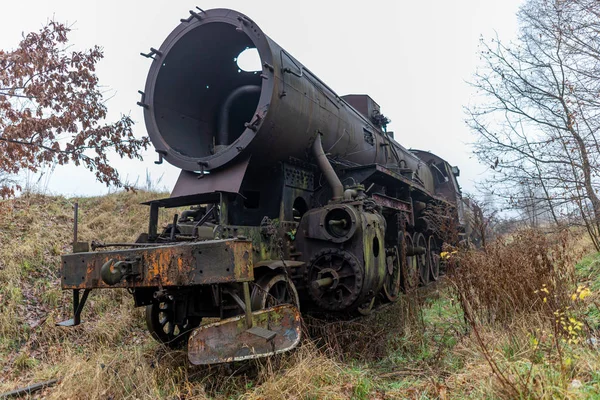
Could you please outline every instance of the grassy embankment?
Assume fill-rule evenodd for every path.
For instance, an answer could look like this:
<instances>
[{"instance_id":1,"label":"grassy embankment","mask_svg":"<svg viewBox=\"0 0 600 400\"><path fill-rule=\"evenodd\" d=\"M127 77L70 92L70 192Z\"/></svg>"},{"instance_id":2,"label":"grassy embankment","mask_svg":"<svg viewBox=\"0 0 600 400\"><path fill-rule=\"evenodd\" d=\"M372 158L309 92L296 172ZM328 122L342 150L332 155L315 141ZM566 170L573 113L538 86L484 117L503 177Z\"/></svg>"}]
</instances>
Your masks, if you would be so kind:
<instances>
[{"instance_id":1,"label":"grassy embankment","mask_svg":"<svg viewBox=\"0 0 600 400\"><path fill-rule=\"evenodd\" d=\"M184 352L169 351L154 342L146 332L141 309L134 309L130 296L122 290L93 292L83 315L84 325L69 329L54 327L54 323L68 317L70 296L60 291L58 275L59 255L69 251L72 238L72 199L34 195L4 202L0 206L0 392L57 377L59 384L37 395L50 398L267 398L361 398L505 398L600 397L600 356L593 343L600 324L600 312L596 306L600 287L600 255L586 256L573 270L575 253L569 243L561 254L560 242L545 243L537 236L538 246L559 247L529 254L530 242L513 252L510 246L492 248L485 257L468 254L459 254L468 273L403 298L399 302L372 316L348 324L307 320L311 337L298 350L285 355L248 364L208 368L189 367ZM80 199L80 239L87 240L129 241L146 228L146 208L137 204L158 195L142 192L115 194L98 198ZM592 289L589 296L580 296L579 284ZM538 259L548 250L555 257L543 263ZM567 322L575 334L562 327L560 318ZM470 295L457 296L457 286Z\"/></svg>"}]
</instances>

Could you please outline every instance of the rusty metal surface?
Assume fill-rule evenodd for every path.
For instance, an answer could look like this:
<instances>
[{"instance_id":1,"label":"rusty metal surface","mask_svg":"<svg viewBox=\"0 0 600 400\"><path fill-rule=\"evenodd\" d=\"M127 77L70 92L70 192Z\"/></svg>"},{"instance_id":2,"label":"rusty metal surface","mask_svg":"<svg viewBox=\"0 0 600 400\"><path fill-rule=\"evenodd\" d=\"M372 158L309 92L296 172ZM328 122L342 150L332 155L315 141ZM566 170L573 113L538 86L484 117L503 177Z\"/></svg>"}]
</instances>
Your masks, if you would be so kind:
<instances>
[{"instance_id":1,"label":"rusty metal surface","mask_svg":"<svg viewBox=\"0 0 600 400\"><path fill-rule=\"evenodd\" d=\"M229 165L223 170L219 176L211 174L207 174L202 177L198 173L182 170L171 194L171 198L194 195L200 193L208 193L220 191L234 193L238 193L250 159L249 157L240 162ZM222 174L226 175L228 179L222 179Z\"/></svg>"},{"instance_id":2,"label":"rusty metal surface","mask_svg":"<svg viewBox=\"0 0 600 400\"><path fill-rule=\"evenodd\" d=\"M290 305L281 305L252 313L253 328L262 328L253 333L247 327L245 314L199 327L193 331L188 341L188 357L191 364L202 365L247 360L275 354L290 350L297 346L301 338L301 319L299 310L295 307ZM269 340L265 338L264 330L275 333L274 337Z\"/></svg>"},{"instance_id":3,"label":"rusty metal surface","mask_svg":"<svg viewBox=\"0 0 600 400\"><path fill-rule=\"evenodd\" d=\"M370 302L375 294L382 288L387 271L385 248L385 234L386 222L381 214L363 209L364 204L360 201L341 204L331 204L324 207L311 209L301 221L298 231L298 248L309 259L304 274L308 295L319 308L331 311L353 311L366 302ZM333 222L346 221L343 225L345 230L336 238L326 228ZM338 243L343 243L343 248L338 248ZM330 214L334 219L326 217Z\"/></svg>"},{"instance_id":4,"label":"rusty metal surface","mask_svg":"<svg viewBox=\"0 0 600 400\"><path fill-rule=\"evenodd\" d=\"M292 188L300 189L310 191L314 191L314 173L303 168L292 165L287 163L283 164L284 172L285 185Z\"/></svg>"},{"instance_id":5,"label":"rusty metal surface","mask_svg":"<svg viewBox=\"0 0 600 400\"><path fill-rule=\"evenodd\" d=\"M351 94L342 96L343 99L356 110L360 113L367 118L369 118L375 114L380 112L380 107L370 96L361 94Z\"/></svg>"},{"instance_id":6,"label":"rusty metal surface","mask_svg":"<svg viewBox=\"0 0 600 400\"><path fill-rule=\"evenodd\" d=\"M250 241L240 240L214 240L174 245L112 251L79 253L62 256L62 289L73 289L121 287L134 288L164 286L182 286L217 283L249 281L253 279L252 247ZM139 264L138 273L127 277L113 285L109 285L101 278L101 270L104 265L112 266L120 262L134 262Z\"/></svg>"},{"instance_id":7,"label":"rusty metal surface","mask_svg":"<svg viewBox=\"0 0 600 400\"><path fill-rule=\"evenodd\" d=\"M303 231L303 235L308 238L330 241L336 243L342 243L347 241L353 237L359 225L360 220L359 214L353 204L332 204L321 208L315 208L310 210L305 214L300 227ZM331 222L335 220L344 220L344 229L333 231L331 228Z\"/></svg>"},{"instance_id":8,"label":"rusty metal surface","mask_svg":"<svg viewBox=\"0 0 600 400\"><path fill-rule=\"evenodd\" d=\"M387 196L379 193L373 193L372 196L373 200L379 205L399 211L406 212L412 212L412 208L410 203L405 202L392 197Z\"/></svg>"},{"instance_id":9,"label":"rusty metal surface","mask_svg":"<svg viewBox=\"0 0 600 400\"><path fill-rule=\"evenodd\" d=\"M384 185L393 185L397 186L401 183L414 189L423 196L430 199L434 199L441 202L449 204L447 200L442 197L435 195L433 186L433 182L431 182L425 187L421 182L409 179L398 172L379 164L366 164L357 166L345 168L344 172L350 176L354 176L357 181L362 182L368 179L378 182ZM422 167L426 167L424 163Z\"/></svg>"}]
</instances>

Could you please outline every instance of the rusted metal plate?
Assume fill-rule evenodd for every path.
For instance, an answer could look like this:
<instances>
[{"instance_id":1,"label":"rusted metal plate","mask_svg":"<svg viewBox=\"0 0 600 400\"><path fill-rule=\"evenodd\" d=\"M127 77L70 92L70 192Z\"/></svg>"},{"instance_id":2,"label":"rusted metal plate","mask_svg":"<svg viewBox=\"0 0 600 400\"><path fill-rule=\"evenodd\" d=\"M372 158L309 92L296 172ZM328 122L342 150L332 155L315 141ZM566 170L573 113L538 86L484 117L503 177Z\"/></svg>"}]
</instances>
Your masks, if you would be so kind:
<instances>
[{"instance_id":1,"label":"rusted metal plate","mask_svg":"<svg viewBox=\"0 0 600 400\"><path fill-rule=\"evenodd\" d=\"M410 203L391 197L378 193L373 193L372 196L373 200L379 205L389 208L404 212L411 212L412 208Z\"/></svg>"},{"instance_id":2,"label":"rusted metal plate","mask_svg":"<svg viewBox=\"0 0 600 400\"><path fill-rule=\"evenodd\" d=\"M430 190L420 183L403 176L400 174L379 164L367 164L343 169L347 176L351 176L359 182L363 182L368 179L374 182L380 183L384 186L401 182L414 189L426 197L434 199L444 203L449 204L444 198L436 195Z\"/></svg>"},{"instance_id":3,"label":"rusted metal plate","mask_svg":"<svg viewBox=\"0 0 600 400\"><path fill-rule=\"evenodd\" d=\"M305 190L312 191L314 190L314 173L308 170L288 164L284 164L284 173L285 185L289 187Z\"/></svg>"},{"instance_id":4,"label":"rusted metal plate","mask_svg":"<svg viewBox=\"0 0 600 400\"><path fill-rule=\"evenodd\" d=\"M218 175L207 174L199 179L199 174L187 171L182 171L171 194L171 198L193 195L200 193L209 193L221 191L234 193L238 193L249 163L250 156L240 162L229 165ZM224 180L223 176L228 176Z\"/></svg>"},{"instance_id":5,"label":"rusted metal plate","mask_svg":"<svg viewBox=\"0 0 600 400\"><path fill-rule=\"evenodd\" d=\"M253 280L252 247L251 242L244 240L213 240L192 243L122 250L70 254L62 257L62 289L107 288L173 286L182 286L206 284L249 281ZM101 267L112 260L114 264L120 261L136 260L138 274L127 277L113 285L109 285L101 279Z\"/></svg>"},{"instance_id":6,"label":"rusted metal plate","mask_svg":"<svg viewBox=\"0 0 600 400\"><path fill-rule=\"evenodd\" d=\"M254 333L252 329L248 329L244 315L242 315L199 327L193 331L188 341L188 358L192 364L201 365L247 360L289 351L297 346L301 338L301 319L299 310L291 305L281 305L252 313ZM256 331L273 333L276 335L257 334ZM269 341L266 337L273 337Z\"/></svg>"}]
</instances>

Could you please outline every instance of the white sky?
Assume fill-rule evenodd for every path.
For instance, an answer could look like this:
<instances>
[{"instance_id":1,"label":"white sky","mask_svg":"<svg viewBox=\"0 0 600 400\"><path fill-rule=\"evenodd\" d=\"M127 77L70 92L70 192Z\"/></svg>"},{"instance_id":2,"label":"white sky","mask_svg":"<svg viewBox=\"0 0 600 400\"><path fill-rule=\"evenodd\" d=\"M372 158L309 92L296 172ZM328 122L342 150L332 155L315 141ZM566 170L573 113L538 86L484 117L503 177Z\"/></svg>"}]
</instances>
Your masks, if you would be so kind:
<instances>
[{"instance_id":1,"label":"white sky","mask_svg":"<svg viewBox=\"0 0 600 400\"><path fill-rule=\"evenodd\" d=\"M135 103L140 99L137 90L143 89L150 62L138 54L152 47L158 48L169 33L196 5L204 9L230 8L243 12L255 21L263 31L316 74L339 94L365 93L370 95L392 121L388 127L403 146L432 151L461 169L460 183L465 191L473 191L474 184L485 170L472 156L468 144L474 139L464 122L463 106L469 103L471 90L465 81L470 79L478 64L477 52L480 35L488 38L496 32L503 38L513 38L517 30L515 14L522 0L502 0L357 1L305 0L301 2L268 0L205 0L201 3L179 0L162 1L90 0L2 0L2 23L0 27L0 49L11 49L20 41L21 33L39 29L48 18L75 25L69 41L77 48L87 48L96 44L103 47L105 56L98 68L99 81L115 94L108 102L109 115L114 121L122 113L131 115L136 122L135 131L138 136L146 135L142 111ZM69 166L57 168L46 181L49 192L70 195L88 195L105 193L109 189L95 181L93 174L81 168ZM180 171L168 164L154 165L155 153L152 147L146 152L144 162L112 158L121 175L130 181L144 183L147 169L154 179L164 176L160 186L171 189Z\"/></svg>"}]
</instances>

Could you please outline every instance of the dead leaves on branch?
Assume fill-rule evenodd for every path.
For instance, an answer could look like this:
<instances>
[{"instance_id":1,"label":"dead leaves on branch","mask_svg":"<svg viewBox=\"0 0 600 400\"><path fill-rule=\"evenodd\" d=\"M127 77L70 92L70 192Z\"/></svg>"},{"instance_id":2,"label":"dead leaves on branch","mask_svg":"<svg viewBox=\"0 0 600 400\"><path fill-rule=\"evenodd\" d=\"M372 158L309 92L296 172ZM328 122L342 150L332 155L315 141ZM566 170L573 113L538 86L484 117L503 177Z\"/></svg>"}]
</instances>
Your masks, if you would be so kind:
<instances>
[{"instance_id":1,"label":"dead leaves on branch","mask_svg":"<svg viewBox=\"0 0 600 400\"><path fill-rule=\"evenodd\" d=\"M51 21L39 31L25 35L15 50L0 52L0 171L15 174L23 170L35 171L46 165L71 163L82 166L95 173L97 179L107 185L124 186L118 173L109 163L108 154L112 150L122 157L141 159L141 151L149 146L148 137L137 139L132 131L133 121L129 116L123 116L116 122L106 123L107 110L95 71L97 62L103 58L102 48L96 46L84 51L71 51L67 46L70 27ZM0 196L4 197L14 193L15 186L1 185Z\"/></svg>"}]
</instances>

